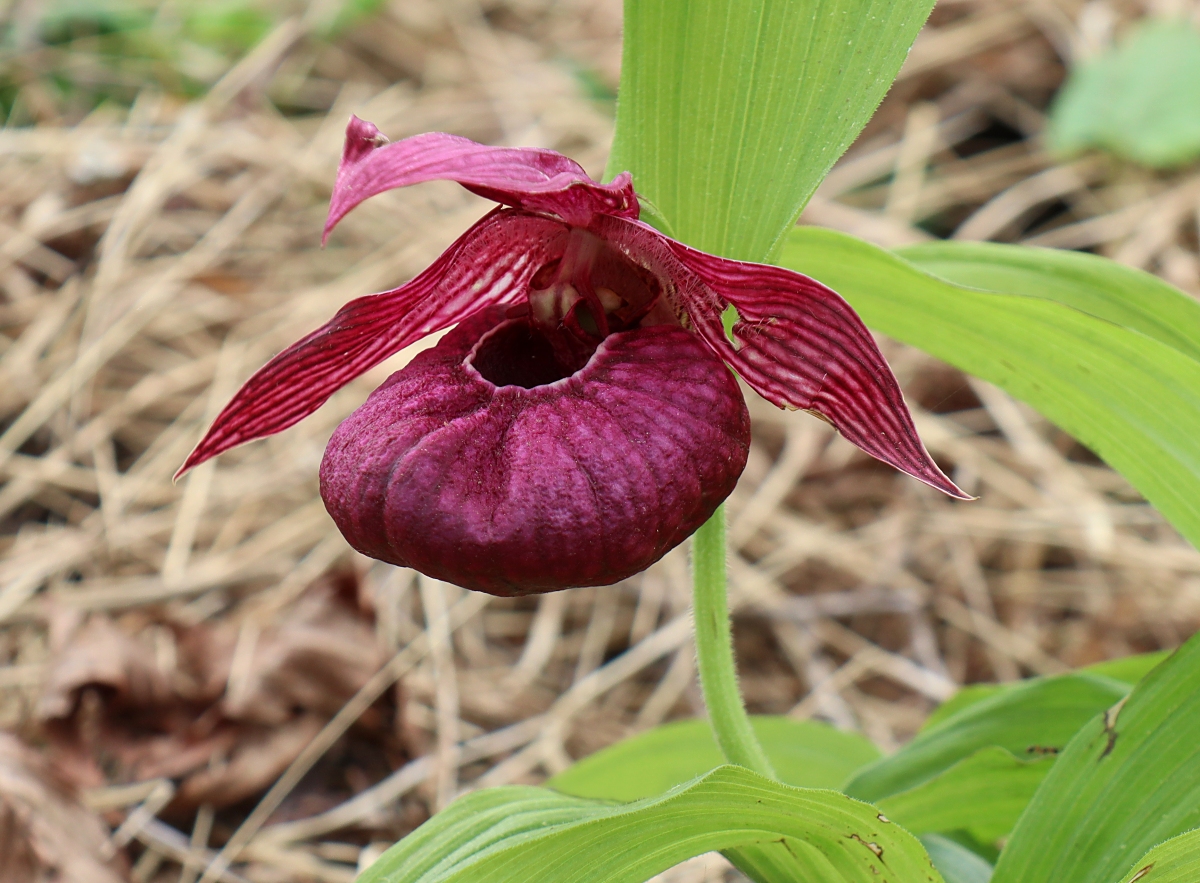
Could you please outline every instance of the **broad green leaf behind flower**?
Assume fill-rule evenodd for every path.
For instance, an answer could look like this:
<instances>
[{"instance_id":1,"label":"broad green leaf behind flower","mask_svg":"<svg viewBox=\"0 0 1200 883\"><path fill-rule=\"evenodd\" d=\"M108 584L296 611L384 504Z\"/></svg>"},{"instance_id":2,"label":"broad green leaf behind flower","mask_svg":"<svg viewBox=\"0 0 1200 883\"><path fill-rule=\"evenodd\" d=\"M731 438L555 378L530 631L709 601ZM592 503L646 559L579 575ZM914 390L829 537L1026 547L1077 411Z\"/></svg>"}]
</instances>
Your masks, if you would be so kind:
<instances>
[{"instance_id":1,"label":"broad green leaf behind flower","mask_svg":"<svg viewBox=\"0 0 1200 883\"><path fill-rule=\"evenodd\" d=\"M1095 452L1134 485L1193 545L1200 545L1200 362L1178 338L1200 339L1200 307L1159 279L1091 256L1046 250L962 248L957 263L948 260L953 243L903 252L912 262L847 235L801 226L790 233L780 263L819 279L844 295L870 327L922 349L1023 399ZM953 282L922 270L927 258L932 273L953 273ZM1022 282L1015 290L999 283L1002 276ZM1085 303L1079 299L1083 285L1093 287ZM1021 266L1029 258L1040 267ZM1170 316L1167 323L1149 321Z\"/></svg>"},{"instance_id":2,"label":"broad green leaf behind flower","mask_svg":"<svg viewBox=\"0 0 1200 883\"><path fill-rule=\"evenodd\" d=\"M643 217L690 246L741 260L762 261L768 259L830 168L863 128L888 90L934 3L930 0L631 0L625 4L624 46L615 138L609 163L609 177L625 170L632 172L638 193L651 203Z\"/></svg>"}]
</instances>

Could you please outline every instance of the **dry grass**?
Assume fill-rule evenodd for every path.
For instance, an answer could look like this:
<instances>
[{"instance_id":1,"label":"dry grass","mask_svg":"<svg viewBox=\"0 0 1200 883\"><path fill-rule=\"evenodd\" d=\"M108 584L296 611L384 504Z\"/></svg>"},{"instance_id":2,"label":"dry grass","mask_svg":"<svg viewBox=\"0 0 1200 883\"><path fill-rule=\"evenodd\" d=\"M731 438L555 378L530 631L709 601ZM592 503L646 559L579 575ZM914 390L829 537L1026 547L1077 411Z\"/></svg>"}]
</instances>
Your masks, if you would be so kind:
<instances>
[{"instance_id":1,"label":"dry grass","mask_svg":"<svg viewBox=\"0 0 1200 883\"><path fill-rule=\"evenodd\" d=\"M407 279L486 208L453 185L430 184L376 198L349 216L325 251L316 248L346 115L355 111L394 138L437 128L486 141L553 146L600 172L611 132L611 105L585 95L585 80L616 85L620 7L614 0L508 0L478 5L401 1L332 46L310 39L304 20L287 21L198 103L187 106L145 89L130 110L0 131L0 401L4 430L0 438L0 725L43 747L108 823L133 880L353 880L356 868L465 788L541 780L584 754L669 718L703 713L694 675L684 550L618 587L507 601L478 596L355 556L336 533L316 494L316 469L327 434L406 354L371 372L299 426L198 468L176 487L170 477L213 415L250 371L354 297ZM1055 672L1100 659L1177 644L1200 625L1200 557L1120 478L1022 404L911 349L887 346L930 449L980 501L959 505L868 460L814 419L755 402L752 458L729 506L733 545L731 589L744 690L752 710L825 719L894 749L961 683ZM1045 108L1069 58L1102 40L1097 3L948 0L940 5L879 115L814 198L802 221L837 227L890 246L938 235L1094 249L1200 295L1200 176L1152 174L1097 157L1056 164L1040 147ZM187 771L149 767L132 714L173 751L207 746ZM297 604L341 604L342 637L292 613ZM670 872L675 883L718 878L726 869L711 856ZM297 659L337 660L338 686L307 681ZM247 793L223 791L243 768L271 771ZM354 622L375 629L378 653L355 656ZM279 695L297 697L273 718L247 698ZM328 112L286 117L273 108L281 96ZM1130 2L1108 4L1116 28L1147 10ZM309 588L330 573L343 584L339 602ZM193 726L216 713L224 743Z\"/></svg>"}]
</instances>

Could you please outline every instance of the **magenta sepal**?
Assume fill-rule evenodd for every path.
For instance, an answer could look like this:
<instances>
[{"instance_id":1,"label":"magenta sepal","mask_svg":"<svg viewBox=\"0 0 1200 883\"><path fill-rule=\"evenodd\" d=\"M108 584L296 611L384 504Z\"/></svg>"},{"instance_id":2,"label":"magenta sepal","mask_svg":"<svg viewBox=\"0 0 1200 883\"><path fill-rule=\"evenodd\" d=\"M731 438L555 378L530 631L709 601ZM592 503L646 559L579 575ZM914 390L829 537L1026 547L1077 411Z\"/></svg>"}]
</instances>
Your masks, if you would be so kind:
<instances>
[{"instance_id":1,"label":"magenta sepal","mask_svg":"<svg viewBox=\"0 0 1200 883\"><path fill-rule=\"evenodd\" d=\"M425 270L409 282L393 290L360 298L347 303L329 322L277 355L241 387L179 470L176 477L232 447L282 431L317 410L334 392L388 357L431 333L447 328L488 305L513 303L524 296L531 276L544 264L562 254L567 232L563 224L542 217L497 209L475 224Z\"/></svg>"}]
</instances>

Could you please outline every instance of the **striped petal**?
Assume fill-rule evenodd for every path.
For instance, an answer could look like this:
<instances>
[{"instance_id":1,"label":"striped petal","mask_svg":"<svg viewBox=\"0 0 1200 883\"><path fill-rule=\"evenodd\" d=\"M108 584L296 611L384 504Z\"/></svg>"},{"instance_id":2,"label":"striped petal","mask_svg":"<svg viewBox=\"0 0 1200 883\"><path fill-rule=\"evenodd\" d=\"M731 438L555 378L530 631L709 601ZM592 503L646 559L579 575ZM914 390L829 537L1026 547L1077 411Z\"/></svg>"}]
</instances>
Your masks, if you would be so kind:
<instances>
[{"instance_id":1,"label":"striped petal","mask_svg":"<svg viewBox=\"0 0 1200 883\"><path fill-rule=\"evenodd\" d=\"M668 294L698 333L752 388L777 406L816 412L862 450L952 497L970 499L938 467L921 442L892 371L862 321L843 298L812 278L775 266L735 261L703 253L670 239L644 223L605 218L593 225L594 230L671 284ZM722 320L723 311L732 303L740 316L727 336Z\"/></svg>"},{"instance_id":2,"label":"striped petal","mask_svg":"<svg viewBox=\"0 0 1200 883\"><path fill-rule=\"evenodd\" d=\"M607 185L596 184L576 162L549 149L490 147L459 136L430 132L389 144L373 124L352 116L347 128L345 142L324 233L325 239L341 218L361 202L384 191L431 180L454 180L476 194L503 204L532 211L553 214L574 225L585 226L596 213L637 219L639 207L629 173L623 173Z\"/></svg>"},{"instance_id":3,"label":"striped petal","mask_svg":"<svg viewBox=\"0 0 1200 883\"><path fill-rule=\"evenodd\" d=\"M427 269L407 283L391 291L359 298L346 304L331 321L280 353L249 379L226 406L175 477L237 445L280 432L315 411L337 390L380 362L423 337L454 324L488 306L512 304L525 298L529 281L542 266L563 254L569 229L557 221L508 209L496 209L471 227Z\"/></svg>"}]
</instances>

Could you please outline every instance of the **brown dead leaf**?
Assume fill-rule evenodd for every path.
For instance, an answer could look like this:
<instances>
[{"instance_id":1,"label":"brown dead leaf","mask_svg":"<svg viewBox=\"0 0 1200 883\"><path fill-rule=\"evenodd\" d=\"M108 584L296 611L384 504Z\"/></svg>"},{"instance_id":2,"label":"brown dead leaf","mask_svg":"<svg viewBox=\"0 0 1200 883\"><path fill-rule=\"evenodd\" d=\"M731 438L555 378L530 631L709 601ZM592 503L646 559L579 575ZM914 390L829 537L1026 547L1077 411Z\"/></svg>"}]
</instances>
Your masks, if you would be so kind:
<instances>
[{"instance_id":1,"label":"brown dead leaf","mask_svg":"<svg viewBox=\"0 0 1200 883\"><path fill-rule=\"evenodd\" d=\"M206 803L216 806L229 806L263 791L270 786L321 729L326 718L306 713L277 728L259 727L245 730L227 760L218 761L187 776L177 792L175 799L177 804L195 806Z\"/></svg>"},{"instance_id":2,"label":"brown dead leaf","mask_svg":"<svg viewBox=\"0 0 1200 883\"><path fill-rule=\"evenodd\" d=\"M77 802L67 789L52 779L38 755L12 735L0 733L0 880L10 883L121 883L129 878L115 862L103 862L99 856L109 832L100 819Z\"/></svg>"},{"instance_id":3,"label":"brown dead leaf","mask_svg":"<svg viewBox=\"0 0 1200 883\"><path fill-rule=\"evenodd\" d=\"M372 614L357 603L357 580L333 577L318 581L269 625L222 623L183 626L141 614L120 619L98 614L84 620L70 613L51 616L52 655L37 706L57 772L79 788L166 778L179 783L173 807L180 810L206 803L222 808L260 793L289 765L316 733L383 664L387 657L375 638ZM394 716L379 707L365 714L359 725L395 755Z\"/></svg>"},{"instance_id":4,"label":"brown dead leaf","mask_svg":"<svg viewBox=\"0 0 1200 883\"><path fill-rule=\"evenodd\" d=\"M325 580L315 585L281 616L281 620L259 633L245 674L226 693L223 704L224 714L233 719L277 725L295 717L299 710L333 716L386 661L386 656L376 640L373 627L356 603L349 587L336 580Z\"/></svg>"}]
</instances>

